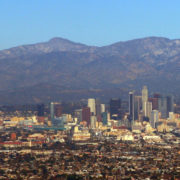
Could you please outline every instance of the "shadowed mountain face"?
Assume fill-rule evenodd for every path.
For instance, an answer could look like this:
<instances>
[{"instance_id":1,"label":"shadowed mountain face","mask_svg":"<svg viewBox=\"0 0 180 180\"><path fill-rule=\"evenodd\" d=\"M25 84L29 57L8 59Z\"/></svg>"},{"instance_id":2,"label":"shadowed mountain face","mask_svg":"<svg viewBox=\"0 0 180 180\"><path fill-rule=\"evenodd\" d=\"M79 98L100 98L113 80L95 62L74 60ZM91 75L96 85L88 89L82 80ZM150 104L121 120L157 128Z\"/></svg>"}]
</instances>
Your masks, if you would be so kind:
<instances>
[{"instance_id":1,"label":"shadowed mountain face","mask_svg":"<svg viewBox=\"0 0 180 180\"><path fill-rule=\"evenodd\" d=\"M130 90L135 89L139 90L145 83L151 91L161 91L165 93L174 93L179 95L180 83L180 40L170 40L166 38L151 37L149 38L140 39L124 42L120 42L107 46L101 47L89 46L67 40L60 38L55 38L47 42L30 45L21 46L5 50L0 51L0 104L19 104L47 102L54 100L76 100L81 98L94 97L99 97L106 99L115 96L122 96Z\"/></svg>"}]
</instances>

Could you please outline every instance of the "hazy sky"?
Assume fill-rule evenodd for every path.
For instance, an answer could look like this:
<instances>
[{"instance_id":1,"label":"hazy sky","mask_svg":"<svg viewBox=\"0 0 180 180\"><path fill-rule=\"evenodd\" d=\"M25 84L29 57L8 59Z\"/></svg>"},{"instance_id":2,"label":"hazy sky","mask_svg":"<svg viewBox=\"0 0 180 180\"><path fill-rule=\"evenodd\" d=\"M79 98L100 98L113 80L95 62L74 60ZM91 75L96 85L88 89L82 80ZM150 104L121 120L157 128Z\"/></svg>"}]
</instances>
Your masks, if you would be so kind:
<instances>
[{"instance_id":1,"label":"hazy sky","mask_svg":"<svg viewBox=\"0 0 180 180\"><path fill-rule=\"evenodd\" d=\"M90 45L96 45L100 46L110 44L118 41L122 41L149 36L161 36L173 39L180 38L180 0L100 0L0 0L0 49L10 48L11 47L24 44L29 44L48 40L54 37L61 37L69 39L76 42L84 43Z\"/></svg>"}]
</instances>

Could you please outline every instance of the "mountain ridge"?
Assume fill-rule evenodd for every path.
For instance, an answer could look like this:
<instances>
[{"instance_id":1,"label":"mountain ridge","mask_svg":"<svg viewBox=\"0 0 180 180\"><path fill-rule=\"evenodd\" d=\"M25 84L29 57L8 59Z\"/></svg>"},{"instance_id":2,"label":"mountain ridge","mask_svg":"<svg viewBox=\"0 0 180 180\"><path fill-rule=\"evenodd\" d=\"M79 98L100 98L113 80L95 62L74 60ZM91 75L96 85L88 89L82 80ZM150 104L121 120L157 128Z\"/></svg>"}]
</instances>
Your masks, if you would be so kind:
<instances>
[{"instance_id":1,"label":"mountain ridge","mask_svg":"<svg viewBox=\"0 0 180 180\"><path fill-rule=\"evenodd\" d=\"M8 93L16 95L16 92L22 92L17 94L17 104L18 102L18 97L23 96L21 101L18 103L26 102L28 98L28 103L36 103L34 99L38 99L38 94L42 97L38 102L50 101L52 96L54 98L53 92L58 97L58 88L62 99L68 100L68 96L70 96L69 101L73 96L73 92L84 89L87 93L87 97L90 96L91 89L100 90L99 97L103 94L105 99L110 96L109 89L117 88L129 90L134 89L139 90L142 85L147 84L152 91L162 90L162 92L169 92L178 94L180 86L177 82L180 80L180 40L177 39L173 40L161 37L150 37L125 41L117 42L107 46L98 47L96 46L90 46L65 39L56 37L46 42L29 45L20 46L0 51L0 103L6 103ZM51 98L48 99L41 95L44 90L44 86L41 84L52 84L46 87L47 88L53 95L47 95ZM38 91L33 93L32 102L28 94L28 89L32 89L35 87L33 91ZM72 92L71 95L66 93L64 92ZM77 98L81 98L80 93ZM108 93L102 93L107 92L108 88Z\"/></svg>"}]
</instances>

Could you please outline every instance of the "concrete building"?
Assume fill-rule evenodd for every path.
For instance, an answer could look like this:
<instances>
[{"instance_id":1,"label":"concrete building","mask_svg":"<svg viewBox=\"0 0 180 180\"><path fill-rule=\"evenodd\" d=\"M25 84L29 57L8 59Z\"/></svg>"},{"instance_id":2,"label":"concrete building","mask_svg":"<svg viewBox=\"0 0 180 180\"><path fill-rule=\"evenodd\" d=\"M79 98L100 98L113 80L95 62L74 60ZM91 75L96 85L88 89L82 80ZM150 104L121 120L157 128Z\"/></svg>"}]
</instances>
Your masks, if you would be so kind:
<instances>
[{"instance_id":1,"label":"concrete building","mask_svg":"<svg viewBox=\"0 0 180 180\"><path fill-rule=\"evenodd\" d=\"M78 122L81 122L82 120L82 109L77 109L76 111L75 109L74 115L78 120Z\"/></svg>"},{"instance_id":2,"label":"concrete building","mask_svg":"<svg viewBox=\"0 0 180 180\"><path fill-rule=\"evenodd\" d=\"M135 96L134 99L134 118L135 120L139 120L139 117L140 111L142 107L142 97L140 96Z\"/></svg>"},{"instance_id":3,"label":"concrete building","mask_svg":"<svg viewBox=\"0 0 180 180\"><path fill-rule=\"evenodd\" d=\"M52 122L54 118L54 102L51 102L50 105L50 118Z\"/></svg>"},{"instance_id":4,"label":"concrete building","mask_svg":"<svg viewBox=\"0 0 180 180\"><path fill-rule=\"evenodd\" d=\"M174 112L174 97L171 95L169 95L165 98L167 98L167 112L169 113L170 112Z\"/></svg>"},{"instance_id":5,"label":"concrete building","mask_svg":"<svg viewBox=\"0 0 180 180\"><path fill-rule=\"evenodd\" d=\"M174 99L172 95L167 95L169 96L162 96L162 97L158 99L158 108L161 113L161 118L164 118L165 119L169 117L169 112L174 112Z\"/></svg>"},{"instance_id":6,"label":"concrete building","mask_svg":"<svg viewBox=\"0 0 180 180\"><path fill-rule=\"evenodd\" d=\"M165 119L168 118L168 114L169 116L167 109L167 98L164 96L162 96L162 97L158 99L158 108L161 113L161 118Z\"/></svg>"},{"instance_id":7,"label":"concrete building","mask_svg":"<svg viewBox=\"0 0 180 180\"><path fill-rule=\"evenodd\" d=\"M58 102L51 102L50 105L50 118L52 122L53 125L53 121L56 117L57 118L61 117L62 113L62 108L60 103Z\"/></svg>"},{"instance_id":8,"label":"concrete building","mask_svg":"<svg viewBox=\"0 0 180 180\"><path fill-rule=\"evenodd\" d=\"M145 102L145 109L144 116L149 118L150 120L152 109L152 103L150 102Z\"/></svg>"},{"instance_id":9,"label":"concrete building","mask_svg":"<svg viewBox=\"0 0 180 180\"><path fill-rule=\"evenodd\" d=\"M148 100L148 91L147 86L144 86L142 90L142 107L143 115L146 116L145 112L146 114L146 107Z\"/></svg>"},{"instance_id":10,"label":"concrete building","mask_svg":"<svg viewBox=\"0 0 180 180\"><path fill-rule=\"evenodd\" d=\"M106 111L105 106L105 104L101 104L101 113L104 113Z\"/></svg>"},{"instance_id":11,"label":"concrete building","mask_svg":"<svg viewBox=\"0 0 180 180\"><path fill-rule=\"evenodd\" d=\"M129 92L129 119L132 124L134 123L134 92Z\"/></svg>"},{"instance_id":12,"label":"concrete building","mask_svg":"<svg viewBox=\"0 0 180 180\"><path fill-rule=\"evenodd\" d=\"M156 121L157 123L159 119L159 114L158 110L152 110L151 114L150 123L151 127L154 128L155 128Z\"/></svg>"},{"instance_id":13,"label":"concrete building","mask_svg":"<svg viewBox=\"0 0 180 180\"><path fill-rule=\"evenodd\" d=\"M95 116L91 116L90 122L91 120L90 126L92 129L96 128L97 117Z\"/></svg>"},{"instance_id":14,"label":"concrete building","mask_svg":"<svg viewBox=\"0 0 180 180\"><path fill-rule=\"evenodd\" d=\"M101 104L99 99L95 99L95 105L96 111L95 115L97 116L101 116Z\"/></svg>"},{"instance_id":15,"label":"concrete building","mask_svg":"<svg viewBox=\"0 0 180 180\"><path fill-rule=\"evenodd\" d=\"M95 99L91 98L89 98L88 101L88 106L90 109L91 115L96 115L96 103Z\"/></svg>"},{"instance_id":16,"label":"concrete building","mask_svg":"<svg viewBox=\"0 0 180 180\"><path fill-rule=\"evenodd\" d=\"M149 102L152 102L152 109L154 110L158 110L158 98L153 98L155 97L151 98L148 98Z\"/></svg>"}]
</instances>

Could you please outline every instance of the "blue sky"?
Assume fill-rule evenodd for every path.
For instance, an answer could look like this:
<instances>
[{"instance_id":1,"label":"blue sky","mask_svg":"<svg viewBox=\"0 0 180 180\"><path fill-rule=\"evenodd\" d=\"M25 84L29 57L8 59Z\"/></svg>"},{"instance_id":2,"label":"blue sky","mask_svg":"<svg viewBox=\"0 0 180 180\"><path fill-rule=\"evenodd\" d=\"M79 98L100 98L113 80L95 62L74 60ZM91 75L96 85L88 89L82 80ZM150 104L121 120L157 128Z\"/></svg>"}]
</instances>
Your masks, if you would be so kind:
<instances>
[{"instance_id":1,"label":"blue sky","mask_svg":"<svg viewBox=\"0 0 180 180\"><path fill-rule=\"evenodd\" d=\"M19 45L36 43L37 42L47 41L54 37L61 37L69 39L73 41L93 45L101 46L110 44L118 41L122 41L149 36L156 36L167 37L172 39L176 39L180 38L180 19L179 21L180 13L180 0L169 1L171 0L0 0L0 49L4 49Z\"/></svg>"}]
</instances>

